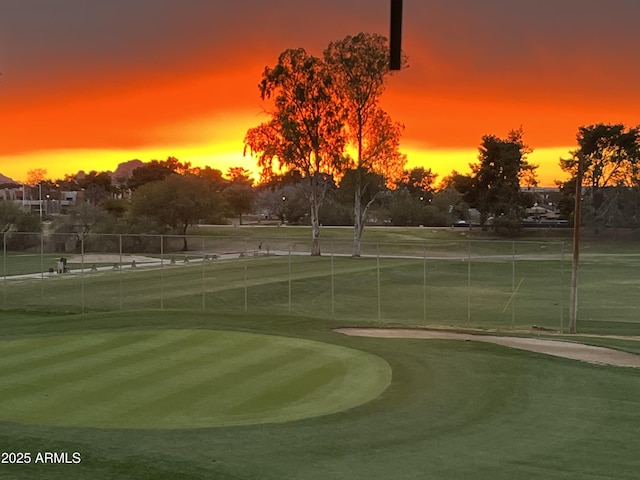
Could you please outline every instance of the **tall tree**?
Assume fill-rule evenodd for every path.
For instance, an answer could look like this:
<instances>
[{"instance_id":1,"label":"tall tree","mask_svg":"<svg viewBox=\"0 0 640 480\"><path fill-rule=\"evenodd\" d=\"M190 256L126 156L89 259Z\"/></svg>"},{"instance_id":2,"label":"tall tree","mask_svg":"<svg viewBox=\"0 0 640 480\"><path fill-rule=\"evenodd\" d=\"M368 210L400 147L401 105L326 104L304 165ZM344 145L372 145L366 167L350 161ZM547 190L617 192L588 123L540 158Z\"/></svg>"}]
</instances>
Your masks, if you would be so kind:
<instances>
[{"instance_id":1,"label":"tall tree","mask_svg":"<svg viewBox=\"0 0 640 480\"><path fill-rule=\"evenodd\" d=\"M583 185L587 187L586 193L589 197L589 203L595 211L593 215L603 217L613 204L605 199L604 190L611 187L623 186L628 187L640 185L640 127L626 129L623 124L599 124L580 127L576 136L578 148L571 152L571 159L560 159L560 168L572 176L568 183L575 184L578 167L578 163L582 161L583 173Z\"/></svg>"},{"instance_id":2,"label":"tall tree","mask_svg":"<svg viewBox=\"0 0 640 480\"><path fill-rule=\"evenodd\" d=\"M254 192L250 186L245 184L233 182L229 186L224 189L222 193L223 197L229 206L230 211L239 218L239 224L243 225L242 216L243 214L252 212Z\"/></svg>"},{"instance_id":3,"label":"tall tree","mask_svg":"<svg viewBox=\"0 0 640 480\"><path fill-rule=\"evenodd\" d=\"M0 199L0 234L14 230L16 226L20 221L23 216L27 214L23 208L13 201L10 200Z\"/></svg>"},{"instance_id":4,"label":"tall tree","mask_svg":"<svg viewBox=\"0 0 640 480\"><path fill-rule=\"evenodd\" d=\"M77 183L84 191L84 196L85 200L94 205L97 205L111 196L114 189L112 183L112 178L110 172L100 172L92 171L88 173L76 176Z\"/></svg>"},{"instance_id":5,"label":"tall tree","mask_svg":"<svg viewBox=\"0 0 640 480\"><path fill-rule=\"evenodd\" d=\"M368 181L383 176L391 187L402 175L406 157L399 152L399 144L403 126L391 120L388 114L380 108L379 101L385 87L386 79L390 75L389 64L389 50L386 38L375 34L360 33L331 43L324 53L325 60L335 77L334 90L337 100L347 107L347 140L355 148L356 156L350 166L355 172L354 205L354 231L353 256L360 256L360 244L368 210L377 197L366 191L373 187ZM372 176L367 173L377 174Z\"/></svg>"},{"instance_id":6,"label":"tall tree","mask_svg":"<svg viewBox=\"0 0 640 480\"><path fill-rule=\"evenodd\" d=\"M223 176L222 172L209 166L205 166L204 168L196 167L191 169L191 173L197 176L205 181L213 191L220 191L227 186L228 182Z\"/></svg>"},{"instance_id":7,"label":"tall tree","mask_svg":"<svg viewBox=\"0 0 640 480\"><path fill-rule=\"evenodd\" d=\"M68 214L57 217L54 223L54 232L59 239L62 234L67 234L75 240L75 248L77 252L81 251L82 242L84 237L93 231L97 226L106 221L109 217L109 213L99 206L86 202L82 202L77 204L69 210Z\"/></svg>"},{"instance_id":8,"label":"tall tree","mask_svg":"<svg viewBox=\"0 0 640 480\"><path fill-rule=\"evenodd\" d=\"M127 183L128 187L132 191L147 183L164 179L174 173L182 175L187 173L191 173L190 163L186 162L181 162L176 158L171 156L162 161L153 160L133 170Z\"/></svg>"},{"instance_id":9,"label":"tall tree","mask_svg":"<svg viewBox=\"0 0 640 480\"><path fill-rule=\"evenodd\" d=\"M45 180L47 174L47 170L43 168L36 168L28 171L27 174L27 178L26 183L29 185L37 185L41 182Z\"/></svg>"},{"instance_id":10,"label":"tall tree","mask_svg":"<svg viewBox=\"0 0 640 480\"><path fill-rule=\"evenodd\" d=\"M249 186L253 185L253 180L251 177L251 172L248 170L240 166L235 167L229 167L227 173L227 177L232 183L248 185Z\"/></svg>"},{"instance_id":11,"label":"tall tree","mask_svg":"<svg viewBox=\"0 0 640 480\"><path fill-rule=\"evenodd\" d=\"M11 200L0 199L0 241L5 242L6 247L13 250L25 250L39 243L39 237L35 235L29 235L25 233L33 234L42 231L42 225L38 216L26 211L18 204Z\"/></svg>"},{"instance_id":12,"label":"tall tree","mask_svg":"<svg viewBox=\"0 0 640 480\"><path fill-rule=\"evenodd\" d=\"M257 156L263 181L268 181L274 174L290 171L296 171L303 177L308 193L312 231L312 255L320 255L320 235L319 209L329 187L331 177L342 172L345 168L343 123L345 114L342 104L336 101L333 92L333 77L323 60L308 54L303 48L282 51L275 68L266 67L259 87L262 99L273 99L274 109L270 114L270 120L248 131L245 137L245 149Z\"/></svg>"},{"instance_id":13,"label":"tall tree","mask_svg":"<svg viewBox=\"0 0 640 480\"><path fill-rule=\"evenodd\" d=\"M510 131L505 140L494 135L485 135L479 148L479 163L469 165L473 172L473 184L467 195L469 203L479 210L483 227L489 215L494 217L494 227L504 227L510 232L519 229L524 212L523 197L520 190L520 182L523 172L534 175L537 165L528 163L525 156L533 150L524 143L522 128Z\"/></svg>"},{"instance_id":14,"label":"tall tree","mask_svg":"<svg viewBox=\"0 0 640 480\"><path fill-rule=\"evenodd\" d=\"M431 196L435 189L434 185L437 175L429 168L419 167L415 167L410 170L405 170L401 179L398 183L398 186L406 189L411 195L419 197Z\"/></svg>"},{"instance_id":15,"label":"tall tree","mask_svg":"<svg viewBox=\"0 0 640 480\"><path fill-rule=\"evenodd\" d=\"M135 216L146 216L152 218L169 227L176 233L183 235L183 247L185 251L189 248L186 236L188 227L209 216L222 205L218 197L209 187L206 181L194 175L183 175L173 174L162 180L148 183L138 188L133 192L131 200L131 213Z\"/></svg>"}]
</instances>

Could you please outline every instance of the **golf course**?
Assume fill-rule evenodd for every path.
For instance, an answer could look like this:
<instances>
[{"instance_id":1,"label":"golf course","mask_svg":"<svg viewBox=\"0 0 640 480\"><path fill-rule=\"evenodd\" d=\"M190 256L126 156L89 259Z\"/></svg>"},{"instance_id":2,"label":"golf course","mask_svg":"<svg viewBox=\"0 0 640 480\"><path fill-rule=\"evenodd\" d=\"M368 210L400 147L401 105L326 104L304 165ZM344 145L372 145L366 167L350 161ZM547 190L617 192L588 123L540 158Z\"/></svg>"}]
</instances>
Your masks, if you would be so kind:
<instances>
[{"instance_id":1,"label":"golf course","mask_svg":"<svg viewBox=\"0 0 640 480\"><path fill-rule=\"evenodd\" d=\"M69 271L62 274L48 271L57 255L44 252L4 252L0 318L0 479L371 479L460 478L635 479L640 468L638 428L640 424L640 372L638 368L594 363L492 342L493 338L553 342L562 353L564 342L602 347L640 356L640 320L637 316L640 260L631 243L586 242L581 266L578 335L567 335L570 249L561 239L505 240L486 238L472 239L460 232L419 229L372 229L361 259L348 256L348 231L328 228L322 257L310 257L303 252L308 229L252 229L235 238L222 229L190 238L188 252L148 249L132 252L85 241L82 251L69 256ZM401 336L344 334L354 327L379 332L393 328L427 335ZM35 461L49 451L57 461Z\"/></svg>"}]
</instances>

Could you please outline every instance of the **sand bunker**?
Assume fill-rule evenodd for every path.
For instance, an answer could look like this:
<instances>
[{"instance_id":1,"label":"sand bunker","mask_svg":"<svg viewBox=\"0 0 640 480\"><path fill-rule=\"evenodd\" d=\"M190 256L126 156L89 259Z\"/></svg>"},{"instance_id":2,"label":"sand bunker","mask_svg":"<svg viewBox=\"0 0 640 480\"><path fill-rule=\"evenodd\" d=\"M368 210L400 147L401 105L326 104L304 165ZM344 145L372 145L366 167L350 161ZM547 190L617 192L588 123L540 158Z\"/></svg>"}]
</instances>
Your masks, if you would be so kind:
<instances>
[{"instance_id":1,"label":"sand bunker","mask_svg":"<svg viewBox=\"0 0 640 480\"><path fill-rule=\"evenodd\" d=\"M477 335L417 329L352 328L342 328L335 331L346 335L385 338L411 338L434 339L461 340L493 343L508 347L592 363L628 367L640 368L640 355L620 351L602 347L591 346L572 342L532 338L523 338Z\"/></svg>"}]
</instances>

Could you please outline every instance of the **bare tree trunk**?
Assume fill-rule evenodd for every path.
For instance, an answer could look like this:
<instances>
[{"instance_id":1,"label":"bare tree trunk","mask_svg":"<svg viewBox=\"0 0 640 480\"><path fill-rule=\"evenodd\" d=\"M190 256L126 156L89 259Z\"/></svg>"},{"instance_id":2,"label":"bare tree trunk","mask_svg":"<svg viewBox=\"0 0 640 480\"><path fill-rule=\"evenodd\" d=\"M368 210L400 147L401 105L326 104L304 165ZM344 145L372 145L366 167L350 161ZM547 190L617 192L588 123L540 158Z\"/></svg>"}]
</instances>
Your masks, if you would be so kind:
<instances>
[{"instance_id":1,"label":"bare tree trunk","mask_svg":"<svg viewBox=\"0 0 640 480\"><path fill-rule=\"evenodd\" d=\"M183 251L185 251L185 253L188 249L188 243L186 234L188 226L189 225L185 222L183 229L182 227L183 243Z\"/></svg>"},{"instance_id":2,"label":"bare tree trunk","mask_svg":"<svg viewBox=\"0 0 640 480\"><path fill-rule=\"evenodd\" d=\"M361 240L364 223L361 206L363 193L362 188L362 173L360 168L362 163L362 157L363 143L362 139L363 135L363 119L361 109L358 113L357 156L358 154L356 169L356 180L354 204L354 240L352 257L361 257Z\"/></svg>"},{"instance_id":3,"label":"bare tree trunk","mask_svg":"<svg viewBox=\"0 0 640 480\"><path fill-rule=\"evenodd\" d=\"M363 207L363 199L366 190L369 185L362 185L361 171L359 171L357 177L354 198L354 240L352 257L361 257L361 245L362 235L366 222L368 210L375 201L378 196L379 192L375 193L371 199Z\"/></svg>"},{"instance_id":4,"label":"bare tree trunk","mask_svg":"<svg viewBox=\"0 0 640 480\"><path fill-rule=\"evenodd\" d=\"M352 257L361 257L361 239L364 219L362 217L361 204L362 200L361 183L359 175L358 176L354 197L354 240Z\"/></svg>"},{"instance_id":5,"label":"bare tree trunk","mask_svg":"<svg viewBox=\"0 0 640 480\"><path fill-rule=\"evenodd\" d=\"M320 175L316 173L310 176L310 191L309 193L312 236L311 256L321 256L320 245L320 231L319 210L326 192L326 186Z\"/></svg>"},{"instance_id":6,"label":"bare tree trunk","mask_svg":"<svg viewBox=\"0 0 640 480\"><path fill-rule=\"evenodd\" d=\"M320 203L317 194L315 187L311 193L310 199L311 207L311 217L312 237L311 256L321 256L320 245L320 238L319 240L320 232L319 213L319 209Z\"/></svg>"}]
</instances>

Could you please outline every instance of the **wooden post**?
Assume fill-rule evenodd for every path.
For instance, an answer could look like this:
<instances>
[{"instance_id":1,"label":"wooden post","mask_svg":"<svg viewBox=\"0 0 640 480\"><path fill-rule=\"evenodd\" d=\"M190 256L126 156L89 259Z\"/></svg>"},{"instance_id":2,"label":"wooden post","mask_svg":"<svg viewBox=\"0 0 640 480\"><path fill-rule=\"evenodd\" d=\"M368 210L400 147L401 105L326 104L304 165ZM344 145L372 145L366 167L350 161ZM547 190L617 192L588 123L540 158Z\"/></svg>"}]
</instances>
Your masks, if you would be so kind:
<instances>
[{"instance_id":1,"label":"wooden post","mask_svg":"<svg viewBox=\"0 0 640 480\"><path fill-rule=\"evenodd\" d=\"M583 158L580 154L578 157L578 169L576 181L576 185L574 213L573 257L572 264L570 303L569 334L573 334L577 333L578 290L578 276L579 254L580 234L581 212L582 181L583 173Z\"/></svg>"}]
</instances>

